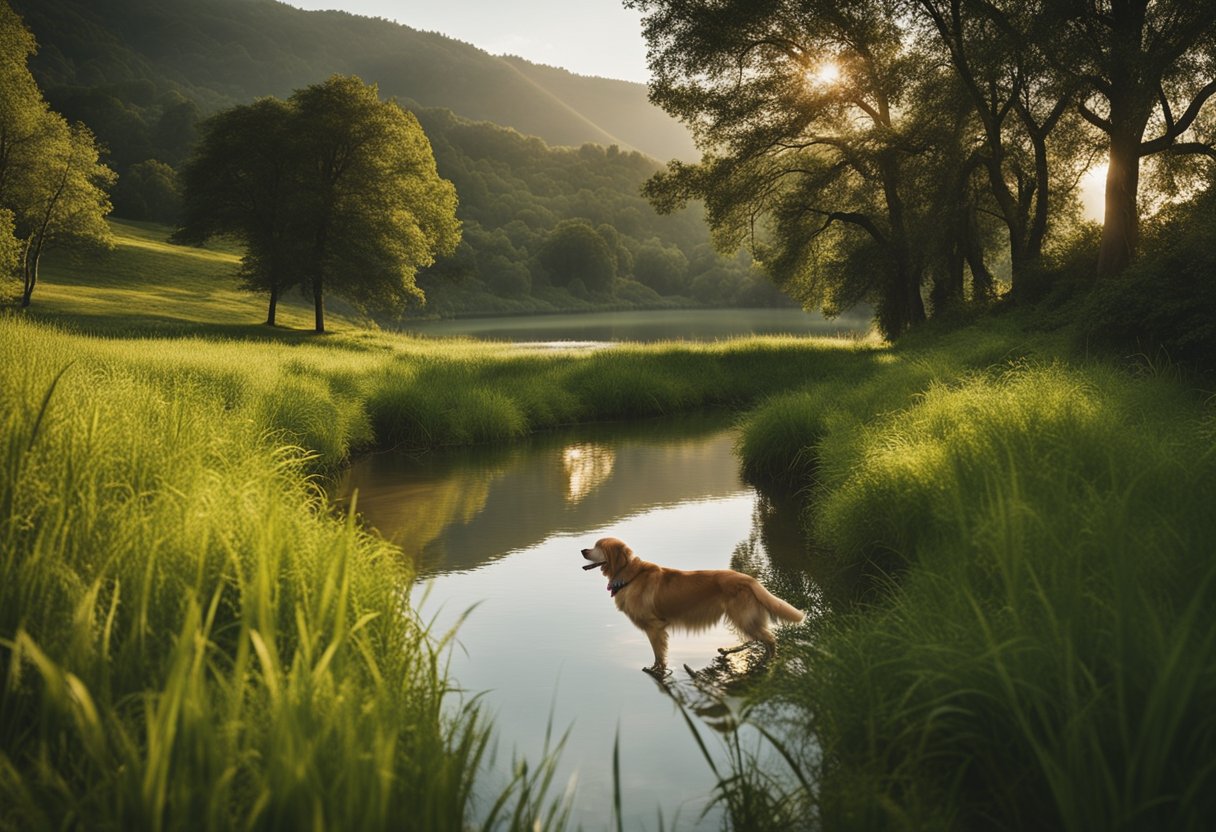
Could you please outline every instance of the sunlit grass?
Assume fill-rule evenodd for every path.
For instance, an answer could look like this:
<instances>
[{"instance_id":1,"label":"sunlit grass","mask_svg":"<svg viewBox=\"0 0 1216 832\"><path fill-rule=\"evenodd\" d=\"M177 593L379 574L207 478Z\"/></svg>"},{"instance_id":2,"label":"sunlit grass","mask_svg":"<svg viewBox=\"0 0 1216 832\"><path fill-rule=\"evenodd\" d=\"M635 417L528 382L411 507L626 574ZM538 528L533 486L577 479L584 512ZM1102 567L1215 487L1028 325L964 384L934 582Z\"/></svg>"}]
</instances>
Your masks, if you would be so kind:
<instances>
[{"instance_id":1,"label":"sunlit grass","mask_svg":"<svg viewBox=\"0 0 1216 832\"><path fill-rule=\"evenodd\" d=\"M962 350L955 344L900 346L884 369L852 390L819 386L769 402L748 419L740 446L747 466L806 485L808 534L820 556L866 577L863 607L838 598L835 613L816 623L813 639L793 657L777 698L800 709L820 748L796 764L812 785L819 823L850 828L1199 828L1216 813L1216 718L1208 705L1216 696L1216 562L1212 558L1216 521L1209 507L1216 482L1213 410L1178 378L1144 377L1107 364L1030 359L984 365L985 350Z\"/></svg>"}]
</instances>

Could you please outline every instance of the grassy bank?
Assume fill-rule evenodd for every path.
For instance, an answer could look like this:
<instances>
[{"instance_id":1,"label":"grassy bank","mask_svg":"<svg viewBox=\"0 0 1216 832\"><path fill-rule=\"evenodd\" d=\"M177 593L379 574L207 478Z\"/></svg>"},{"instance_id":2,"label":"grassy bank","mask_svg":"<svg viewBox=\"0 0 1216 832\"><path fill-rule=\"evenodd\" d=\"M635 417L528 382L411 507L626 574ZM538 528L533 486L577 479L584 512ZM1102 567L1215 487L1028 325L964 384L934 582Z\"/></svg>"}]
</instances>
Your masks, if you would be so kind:
<instances>
[{"instance_id":1,"label":"grassy bank","mask_svg":"<svg viewBox=\"0 0 1216 832\"><path fill-rule=\"evenodd\" d=\"M1195 384L1172 372L1068 356L1067 345L1035 336L1021 346L1015 322L986 321L985 327L903 343L885 356L886 367L859 383L829 382L778 397L750 414L739 446L746 470L756 479L801 488L809 548L851 587L808 635L770 695L794 709L789 749L806 784L759 814L776 828L1199 829L1216 815L1216 558L1216 514L1216 409Z\"/></svg>"}]
</instances>

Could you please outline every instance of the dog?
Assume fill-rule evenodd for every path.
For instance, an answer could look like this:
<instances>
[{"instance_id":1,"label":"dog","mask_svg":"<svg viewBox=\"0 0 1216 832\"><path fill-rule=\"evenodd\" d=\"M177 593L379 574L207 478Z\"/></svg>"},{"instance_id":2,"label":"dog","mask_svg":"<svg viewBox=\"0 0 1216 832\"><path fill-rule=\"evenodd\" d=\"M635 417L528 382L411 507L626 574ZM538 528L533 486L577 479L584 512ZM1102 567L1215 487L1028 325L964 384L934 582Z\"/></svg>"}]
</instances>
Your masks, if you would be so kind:
<instances>
[{"instance_id":1,"label":"dog","mask_svg":"<svg viewBox=\"0 0 1216 832\"><path fill-rule=\"evenodd\" d=\"M764 645L766 658L775 653L776 641L768 626L770 618L796 623L804 621L804 613L770 593L753 577L730 569L689 571L665 568L638 558L624 542L611 536L598 540L591 549L581 549L586 571L598 567L609 580L608 588L618 608L648 637L654 652L654 665L642 669L659 677L666 673L669 626L693 632L709 629L725 617L741 636ZM745 649L747 643L731 648L718 648L723 655Z\"/></svg>"}]
</instances>

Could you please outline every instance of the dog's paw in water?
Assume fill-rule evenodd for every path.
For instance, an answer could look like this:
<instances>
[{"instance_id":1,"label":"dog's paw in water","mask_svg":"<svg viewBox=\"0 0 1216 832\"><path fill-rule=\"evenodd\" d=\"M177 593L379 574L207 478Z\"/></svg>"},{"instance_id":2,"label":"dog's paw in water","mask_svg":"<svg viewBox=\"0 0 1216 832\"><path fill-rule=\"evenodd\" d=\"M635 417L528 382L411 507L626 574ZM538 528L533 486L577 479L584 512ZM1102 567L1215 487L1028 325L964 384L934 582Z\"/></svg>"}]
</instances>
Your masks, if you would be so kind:
<instances>
[{"instance_id":1,"label":"dog's paw in water","mask_svg":"<svg viewBox=\"0 0 1216 832\"><path fill-rule=\"evenodd\" d=\"M665 679L671 675L671 671L665 666L655 665L653 666L643 667L642 671L657 679Z\"/></svg>"}]
</instances>

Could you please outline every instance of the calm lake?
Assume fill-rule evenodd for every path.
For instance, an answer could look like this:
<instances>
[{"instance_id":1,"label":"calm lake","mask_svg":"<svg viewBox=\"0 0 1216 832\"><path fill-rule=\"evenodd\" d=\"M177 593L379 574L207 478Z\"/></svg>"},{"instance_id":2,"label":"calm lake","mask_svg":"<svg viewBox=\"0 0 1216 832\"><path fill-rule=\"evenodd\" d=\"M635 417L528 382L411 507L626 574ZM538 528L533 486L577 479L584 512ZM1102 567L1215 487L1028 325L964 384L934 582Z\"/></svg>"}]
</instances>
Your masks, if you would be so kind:
<instances>
[{"instance_id":1,"label":"calm lake","mask_svg":"<svg viewBox=\"0 0 1216 832\"><path fill-rule=\"evenodd\" d=\"M795 309L714 309L710 310L659 310L455 319L409 323L404 329L417 334L436 336L462 336L483 339L561 345L627 341L650 342L664 340L716 340L739 336L787 334L825 336L853 336L866 334L871 328L870 314L864 311L829 320L818 314Z\"/></svg>"},{"instance_id":2,"label":"calm lake","mask_svg":"<svg viewBox=\"0 0 1216 832\"><path fill-rule=\"evenodd\" d=\"M509 769L512 751L537 760L550 725L556 737L569 730L556 781L558 794L574 778L573 824L592 831L607 828L611 822L613 744L619 732L622 800L626 829L658 829L660 812L664 829L718 828L718 812L701 817L715 781L674 701L641 668L652 661L648 641L614 606L599 571L583 571L579 550L605 535L621 536L642 557L676 568L745 568L800 608L808 609L816 588L799 567L805 561L795 516L777 510L739 479L729 415L716 414L624 424L594 425L539 435L515 445L454 450L410 457L382 453L357 460L337 486L340 501L358 490L357 507L365 523L396 543L420 566L413 600L440 634L460 623L450 674L469 693L485 692L482 701L495 716L499 753L490 780ZM714 664L717 647L738 643L732 633L721 627L703 634L673 634L669 662L678 672L675 692L695 700L697 692L681 666L701 669ZM723 754L719 738L701 721L701 731L716 754Z\"/></svg>"}]
</instances>

